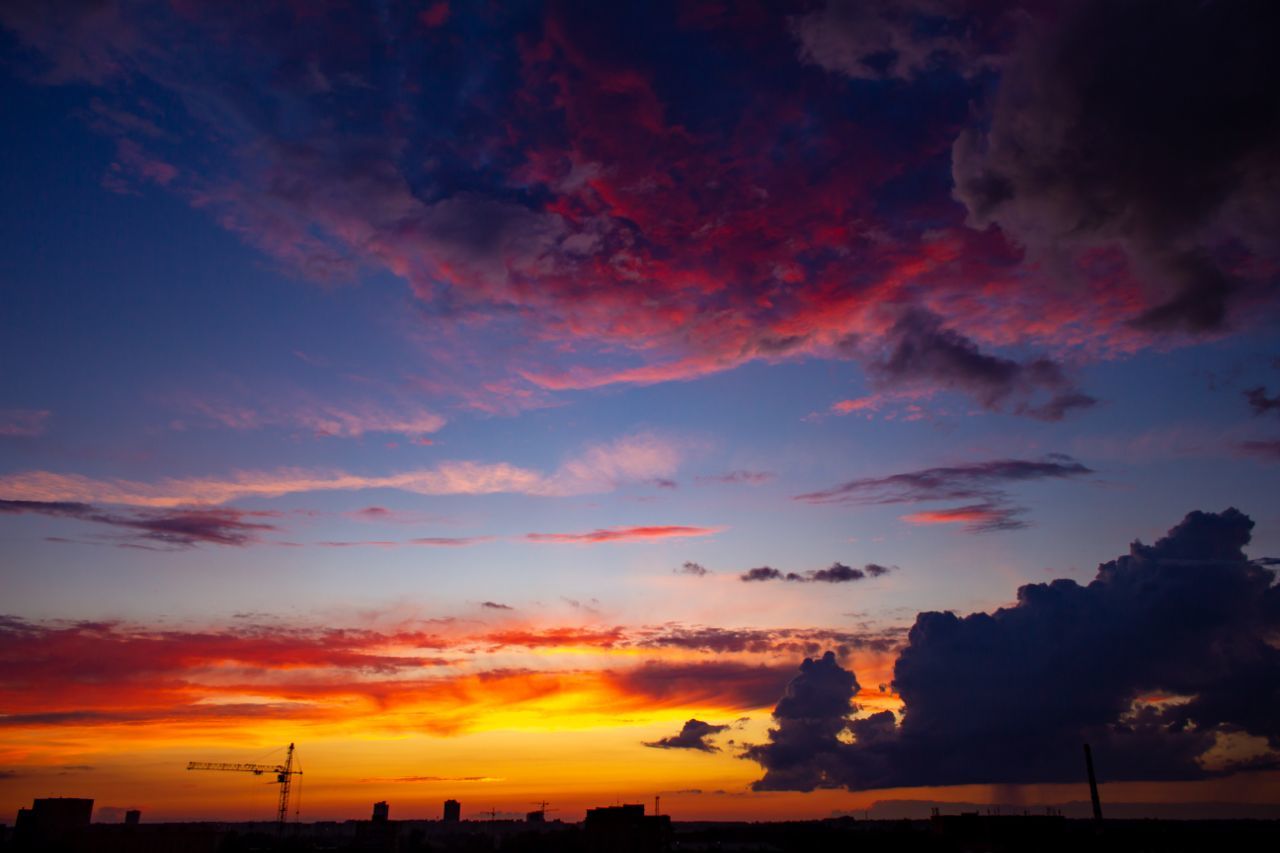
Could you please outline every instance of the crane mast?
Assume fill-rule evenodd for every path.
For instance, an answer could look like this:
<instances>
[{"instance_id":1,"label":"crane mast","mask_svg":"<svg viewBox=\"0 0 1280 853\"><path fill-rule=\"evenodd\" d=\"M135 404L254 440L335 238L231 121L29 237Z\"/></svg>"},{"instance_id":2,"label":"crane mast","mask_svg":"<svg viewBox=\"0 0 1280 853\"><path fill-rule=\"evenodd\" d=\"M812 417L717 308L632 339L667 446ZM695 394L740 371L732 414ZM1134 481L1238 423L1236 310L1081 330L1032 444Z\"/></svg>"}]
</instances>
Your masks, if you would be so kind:
<instances>
[{"instance_id":1,"label":"crane mast","mask_svg":"<svg viewBox=\"0 0 1280 853\"><path fill-rule=\"evenodd\" d=\"M295 744L289 743L285 762L280 765L263 765L251 763L231 763L190 761L187 766L188 770L247 772L257 775L270 774L276 776L275 783L280 786L277 819L278 828L282 833L287 820L293 775L302 775L302 771L294 767L294 758Z\"/></svg>"}]
</instances>

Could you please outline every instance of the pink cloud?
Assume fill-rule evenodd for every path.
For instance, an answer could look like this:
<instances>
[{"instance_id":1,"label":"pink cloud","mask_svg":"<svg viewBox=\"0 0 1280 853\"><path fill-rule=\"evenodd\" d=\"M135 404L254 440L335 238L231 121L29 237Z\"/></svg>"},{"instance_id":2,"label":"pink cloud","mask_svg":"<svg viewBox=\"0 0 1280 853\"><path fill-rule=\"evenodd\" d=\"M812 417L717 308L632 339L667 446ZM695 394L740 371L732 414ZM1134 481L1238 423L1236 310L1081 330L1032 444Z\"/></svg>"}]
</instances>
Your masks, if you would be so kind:
<instances>
[{"instance_id":1,"label":"pink cloud","mask_svg":"<svg viewBox=\"0 0 1280 853\"><path fill-rule=\"evenodd\" d=\"M426 436L443 428L447 422L444 417L417 404L389 406L363 401L343 404L327 402L300 395L295 395L292 402L274 401L257 405L232 403L224 400L186 396L179 400L181 405L226 428L240 430L253 430L271 427L301 429L322 437L358 438L370 433L403 435L419 443L431 444Z\"/></svg>"},{"instance_id":2,"label":"pink cloud","mask_svg":"<svg viewBox=\"0 0 1280 853\"><path fill-rule=\"evenodd\" d=\"M390 489L424 495L522 494L548 497L609 492L627 482L646 482L673 474L681 457L674 442L644 432L585 448L579 455L573 456L552 472L540 472L503 462L447 461L431 467L377 475L365 475L336 470L290 468L237 472L221 477L168 478L152 482L93 478L82 475L39 471L0 475L0 499L40 501L76 501L158 507L223 504L241 498L273 498L308 492Z\"/></svg>"},{"instance_id":3,"label":"pink cloud","mask_svg":"<svg viewBox=\"0 0 1280 853\"><path fill-rule=\"evenodd\" d=\"M529 542L567 544L565 543L594 544L616 542L648 541L662 539L696 537L714 535L728 528L721 527L666 526L638 526L598 529L583 533L528 533L524 538Z\"/></svg>"}]
</instances>

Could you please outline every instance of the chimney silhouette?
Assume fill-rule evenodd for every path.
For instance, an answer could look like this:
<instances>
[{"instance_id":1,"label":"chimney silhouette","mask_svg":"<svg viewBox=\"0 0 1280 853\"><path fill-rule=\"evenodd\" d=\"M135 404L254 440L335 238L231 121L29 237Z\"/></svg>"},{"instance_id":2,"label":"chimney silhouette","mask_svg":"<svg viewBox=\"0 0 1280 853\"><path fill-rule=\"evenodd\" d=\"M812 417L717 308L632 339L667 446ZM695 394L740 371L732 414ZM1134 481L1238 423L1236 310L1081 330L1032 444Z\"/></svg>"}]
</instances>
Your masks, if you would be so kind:
<instances>
[{"instance_id":1,"label":"chimney silhouette","mask_svg":"<svg viewBox=\"0 0 1280 853\"><path fill-rule=\"evenodd\" d=\"M1097 783L1092 757L1090 745L1086 742L1084 745L1084 752L1091 797L1093 816L1096 821L1100 822L1103 820Z\"/></svg>"}]
</instances>

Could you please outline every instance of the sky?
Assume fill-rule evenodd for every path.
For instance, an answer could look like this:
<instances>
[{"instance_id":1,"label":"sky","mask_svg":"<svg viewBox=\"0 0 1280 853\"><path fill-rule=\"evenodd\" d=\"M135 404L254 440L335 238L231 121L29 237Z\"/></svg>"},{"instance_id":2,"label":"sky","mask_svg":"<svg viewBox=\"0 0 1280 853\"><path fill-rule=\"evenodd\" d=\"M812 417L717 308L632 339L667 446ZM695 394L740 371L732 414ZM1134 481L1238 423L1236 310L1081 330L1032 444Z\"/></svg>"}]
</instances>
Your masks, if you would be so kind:
<instances>
[{"instance_id":1,"label":"sky","mask_svg":"<svg viewBox=\"0 0 1280 853\"><path fill-rule=\"evenodd\" d=\"M545 799L567 820L591 806L654 798L676 819L825 817L896 799L1043 804L1085 799L1080 743L1091 741L1106 802L1273 803L1280 799L1280 345L1280 103L1274 3L943 1L845 3L83 2L18 2L0 9L0 707L0 821L37 795L96 797L98 819L271 818L275 791L255 776L185 771L188 760L277 762L297 742L303 819L356 817L387 799L395 817L435 817L449 796L470 816L523 813Z\"/></svg>"}]
</instances>

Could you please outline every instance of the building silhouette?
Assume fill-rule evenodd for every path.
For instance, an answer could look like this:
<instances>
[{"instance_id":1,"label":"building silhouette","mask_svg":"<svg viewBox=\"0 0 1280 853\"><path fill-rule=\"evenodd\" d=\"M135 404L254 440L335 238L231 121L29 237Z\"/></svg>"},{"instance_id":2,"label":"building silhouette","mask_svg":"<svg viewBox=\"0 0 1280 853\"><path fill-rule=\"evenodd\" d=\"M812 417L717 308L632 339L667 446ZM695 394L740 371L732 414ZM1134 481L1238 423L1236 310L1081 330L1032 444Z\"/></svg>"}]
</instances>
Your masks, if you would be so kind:
<instances>
[{"instance_id":1,"label":"building silhouette","mask_svg":"<svg viewBox=\"0 0 1280 853\"><path fill-rule=\"evenodd\" d=\"M139 825L140 821L141 811L137 809L132 809L125 812L124 825L133 826Z\"/></svg>"},{"instance_id":2,"label":"building silhouette","mask_svg":"<svg viewBox=\"0 0 1280 853\"><path fill-rule=\"evenodd\" d=\"M389 804L385 801L374 802L373 807L371 820L374 822L386 823L389 819Z\"/></svg>"},{"instance_id":3,"label":"building silhouette","mask_svg":"<svg viewBox=\"0 0 1280 853\"><path fill-rule=\"evenodd\" d=\"M87 831L91 820L94 800L81 798L45 798L33 800L31 809L19 809L15 825L15 841L21 848L55 850L71 845Z\"/></svg>"},{"instance_id":4,"label":"building silhouette","mask_svg":"<svg viewBox=\"0 0 1280 853\"><path fill-rule=\"evenodd\" d=\"M583 826L585 849L594 853L657 853L668 849L672 833L671 818L665 815L645 816L645 806L640 803L587 809Z\"/></svg>"},{"instance_id":5,"label":"building silhouette","mask_svg":"<svg viewBox=\"0 0 1280 853\"><path fill-rule=\"evenodd\" d=\"M460 801L449 799L444 802L443 811L443 820L446 822L456 822L460 821L461 811Z\"/></svg>"}]
</instances>

